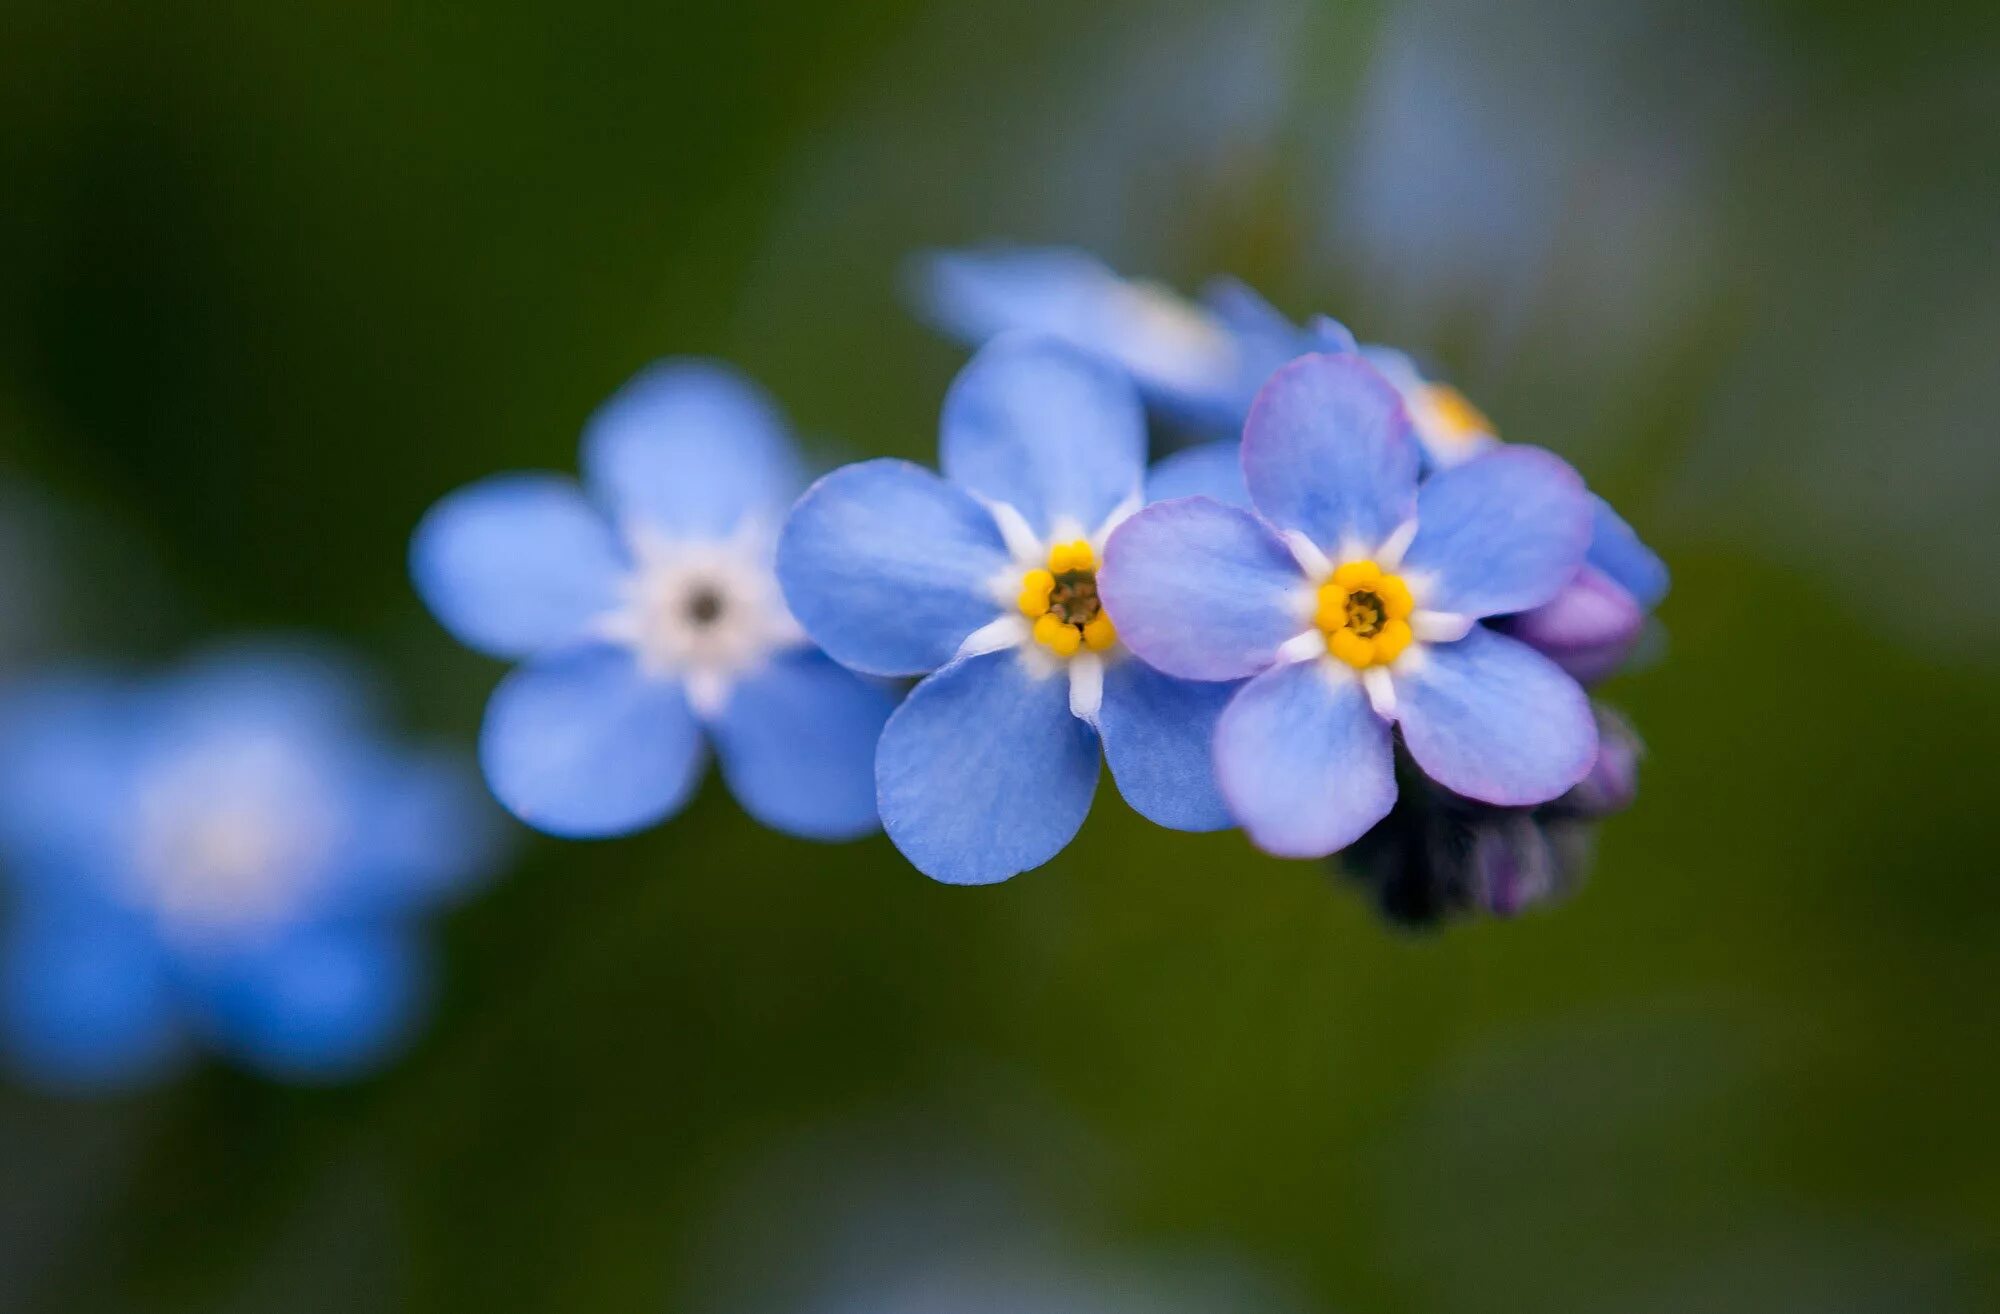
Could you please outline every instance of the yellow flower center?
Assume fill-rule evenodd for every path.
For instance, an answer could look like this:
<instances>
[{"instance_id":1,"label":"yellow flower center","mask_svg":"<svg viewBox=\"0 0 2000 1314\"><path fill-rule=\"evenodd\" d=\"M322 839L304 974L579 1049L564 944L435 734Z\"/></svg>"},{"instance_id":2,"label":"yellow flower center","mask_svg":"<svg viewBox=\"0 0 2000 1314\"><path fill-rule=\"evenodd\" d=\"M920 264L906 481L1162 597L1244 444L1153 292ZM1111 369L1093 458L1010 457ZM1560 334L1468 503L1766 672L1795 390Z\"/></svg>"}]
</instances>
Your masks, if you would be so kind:
<instances>
[{"instance_id":1,"label":"yellow flower center","mask_svg":"<svg viewBox=\"0 0 2000 1314\"><path fill-rule=\"evenodd\" d=\"M1415 608L1411 592L1399 576L1383 572L1375 562L1366 560L1344 563L1319 590L1315 624L1325 635L1328 652L1358 670L1390 663L1408 647L1413 637L1408 618Z\"/></svg>"},{"instance_id":2,"label":"yellow flower center","mask_svg":"<svg viewBox=\"0 0 2000 1314\"><path fill-rule=\"evenodd\" d=\"M1494 432L1491 421L1455 387L1439 383L1428 383L1423 386L1423 411L1434 423L1434 436L1461 442Z\"/></svg>"},{"instance_id":3,"label":"yellow flower center","mask_svg":"<svg viewBox=\"0 0 2000 1314\"><path fill-rule=\"evenodd\" d=\"M1022 614L1034 621L1034 639L1061 657L1069 658L1085 647L1094 652L1103 652L1116 644L1116 628L1103 610L1097 589L1095 552L1087 541L1078 540L1050 547L1046 567L1028 571L1023 578L1018 604Z\"/></svg>"}]
</instances>

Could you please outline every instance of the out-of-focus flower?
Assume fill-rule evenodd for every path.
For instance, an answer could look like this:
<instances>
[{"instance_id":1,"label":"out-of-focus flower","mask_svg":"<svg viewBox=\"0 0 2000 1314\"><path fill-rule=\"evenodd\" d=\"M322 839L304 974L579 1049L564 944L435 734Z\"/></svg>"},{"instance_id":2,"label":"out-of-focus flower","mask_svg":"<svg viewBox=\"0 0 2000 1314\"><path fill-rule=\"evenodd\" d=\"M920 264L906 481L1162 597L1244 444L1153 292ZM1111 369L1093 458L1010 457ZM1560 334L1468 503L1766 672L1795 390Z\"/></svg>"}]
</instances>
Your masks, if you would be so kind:
<instances>
[{"instance_id":1,"label":"out-of-focus flower","mask_svg":"<svg viewBox=\"0 0 2000 1314\"><path fill-rule=\"evenodd\" d=\"M706 361L670 360L644 370L590 418L581 447L584 484L551 474L506 474L473 484L440 501L415 532L410 563L417 590L446 628L479 652L525 662L499 686L486 709L480 760L493 792L516 816L543 831L574 837L621 835L656 823L683 807L704 772L704 739L714 742L729 787L746 810L767 826L813 839L836 840L862 836L877 827L872 768L875 742L895 702L888 688L845 671L812 645L787 609L772 568L777 530L806 477L783 420L766 394L731 369Z\"/></svg>"},{"instance_id":2,"label":"out-of-focus flower","mask_svg":"<svg viewBox=\"0 0 2000 1314\"><path fill-rule=\"evenodd\" d=\"M1588 875L1598 821L1627 807L1636 796L1640 742L1622 717L1601 703L1592 705L1600 741L1597 759L1584 780L1552 802L1534 808L1500 808L1459 796L1436 785L1399 754L1399 794L1393 810L1336 860L1337 868L1366 888L1385 918L1409 926L1429 926L1462 917L1482 914L1505 918L1568 897Z\"/></svg>"},{"instance_id":3,"label":"out-of-focus flower","mask_svg":"<svg viewBox=\"0 0 2000 1314\"><path fill-rule=\"evenodd\" d=\"M1566 587L1539 608L1496 622L1496 627L1539 650L1584 684L1594 683L1613 673L1629 656L1642 635L1648 616L1668 591L1668 573L1664 564L1603 498L1592 495L1592 536L1584 563ZM1454 387L1427 377L1407 354L1385 347L1365 346L1360 352L1401 394L1428 473L1448 470L1502 444L1493 423Z\"/></svg>"},{"instance_id":4,"label":"out-of-focus flower","mask_svg":"<svg viewBox=\"0 0 2000 1314\"><path fill-rule=\"evenodd\" d=\"M1478 622L1544 604L1576 575L1589 539L1592 509L1581 481L1566 464L1538 449L1509 445L1423 481L1405 407L1379 372L1357 357L1315 355L1283 367L1261 391L1246 426L1241 463L1255 513L1199 497L1154 505L1119 526L1105 549L1104 603L1135 653L1167 674L1193 680L1248 680L1216 724L1217 781L1233 816L1259 845L1280 856L1323 857L1355 840L1388 813L1396 798L1392 726L1427 776L1457 793L1499 806L1533 806L1555 798L1583 780L1597 753L1587 697L1572 679L1534 650Z\"/></svg>"},{"instance_id":5,"label":"out-of-focus flower","mask_svg":"<svg viewBox=\"0 0 2000 1314\"><path fill-rule=\"evenodd\" d=\"M454 759L380 739L354 672L335 658L292 648L223 650L151 682L90 675L53 676L13 689L0 706L0 846L14 896L0 978L5 1040L13 1061L32 1076L59 1084L123 1084L156 1074L201 1042L276 1077L305 1080L340 1078L382 1062L408 1035L424 996L425 964L416 918L485 870L494 855L495 821L469 770Z\"/></svg>"},{"instance_id":6,"label":"out-of-focus flower","mask_svg":"<svg viewBox=\"0 0 2000 1314\"><path fill-rule=\"evenodd\" d=\"M1129 373L1150 405L1165 416L1193 428L1235 434L1258 389L1283 363L1309 352L1335 353L1355 350L1353 335L1332 319L1318 315L1301 330L1248 286L1232 280L1216 280L1200 302L1191 302L1161 284L1121 277L1096 257L1067 247L1003 247L928 253L913 261L911 281L919 310L941 329L975 346L1008 331L1049 336L1107 360Z\"/></svg>"},{"instance_id":7,"label":"out-of-focus flower","mask_svg":"<svg viewBox=\"0 0 2000 1314\"><path fill-rule=\"evenodd\" d=\"M1099 600L1097 566L1108 534L1143 503L1145 428L1139 398L1122 372L1051 339L1006 337L983 348L956 380L944 405L940 444L943 477L904 461L878 460L849 465L820 480L798 503L780 541L777 570L790 606L812 638L848 667L877 676L926 676L887 724L876 759L880 807L887 833L914 865L939 881L989 884L1043 864L1069 843L1089 811L1100 771L1099 739L1121 793L1135 809L1165 827L1212 830L1229 824L1210 771L1209 735L1229 689L1165 677L1127 652Z\"/></svg>"}]
</instances>

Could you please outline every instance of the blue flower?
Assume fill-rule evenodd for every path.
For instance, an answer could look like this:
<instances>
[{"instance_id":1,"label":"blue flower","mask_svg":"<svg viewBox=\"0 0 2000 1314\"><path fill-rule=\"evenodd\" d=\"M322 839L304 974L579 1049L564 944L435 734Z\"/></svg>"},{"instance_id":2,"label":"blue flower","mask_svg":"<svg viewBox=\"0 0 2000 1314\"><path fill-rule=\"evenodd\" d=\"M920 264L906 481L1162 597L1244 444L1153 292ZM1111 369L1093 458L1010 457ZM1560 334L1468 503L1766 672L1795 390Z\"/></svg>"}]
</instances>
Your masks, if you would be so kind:
<instances>
[{"instance_id":1,"label":"blue flower","mask_svg":"<svg viewBox=\"0 0 2000 1314\"><path fill-rule=\"evenodd\" d=\"M878 459L841 468L815 484L795 507L778 546L778 573L791 609L811 636L842 664L875 676L924 676L883 732L875 766L882 820L890 837L917 868L942 881L967 885L999 881L1047 862L1075 836L1089 810L1100 772L1100 742L1120 791L1133 808L1161 825L1189 831L1228 825L1210 770L1210 730L1228 695L1227 687L1170 679L1128 654L1096 597L1096 564L1108 533L1143 504L1145 425L1139 398L1122 372L1052 340L1004 336L977 353L949 390L941 422L941 476L907 462Z\"/></svg>"},{"instance_id":2,"label":"blue flower","mask_svg":"<svg viewBox=\"0 0 2000 1314\"><path fill-rule=\"evenodd\" d=\"M1498 623L1497 627L1544 653L1579 680L1590 685L1605 678L1622 666L1642 635L1649 615L1668 591L1668 568L1604 499L1592 495L1593 530L1590 545L1575 577L1549 603ZM1427 378L1410 357L1387 347L1365 346L1360 354L1395 387L1405 403L1427 473L1448 470L1501 444L1493 423L1455 387Z\"/></svg>"},{"instance_id":3,"label":"blue flower","mask_svg":"<svg viewBox=\"0 0 2000 1314\"><path fill-rule=\"evenodd\" d=\"M663 361L641 373L591 417L582 440L583 487L555 474L508 474L478 482L440 501L415 532L410 563L417 590L442 623L470 648L524 663L502 682L488 705L480 743L481 763L494 794L518 817L541 830L570 837L618 835L644 828L680 810L703 775L706 740L714 742L727 783L745 810L769 827L831 841L862 836L877 826L871 766L876 739L895 702L889 689L845 671L812 646L783 603L772 568L776 530L806 478L784 423L767 396L718 363Z\"/></svg>"},{"instance_id":4,"label":"blue flower","mask_svg":"<svg viewBox=\"0 0 2000 1314\"><path fill-rule=\"evenodd\" d=\"M1253 397L1269 375L1291 358L1307 353L1353 351L1354 340L1344 327L1322 315L1301 330L1249 288L1232 280L1217 280L1197 305L1159 284L1122 278L1096 258L1069 248L995 247L982 250L931 252L913 262L915 293L921 311L944 331L977 345L1005 332L1022 332L1051 337L1107 360L1129 373L1153 408L1181 423L1234 436Z\"/></svg>"},{"instance_id":5,"label":"blue flower","mask_svg":"<svg viewBox=\"0 0 2000 1314\"><path fill-rule=\"evenodd\" d=\"M380 1063L408 1037L424 999L427 973L417 917L482 872L495 856L496 821L471 772L455 759L382 741L353 672L334 659L290 649L221 651L151 682L78 674L27 683L0 701L0 847L14 898L0 970L0 1029L12 1060L30 1075L59 1086L127 1085L162 1073L200 1041L272 1076L298 1080L338 1079Z\"/></svg>"},{"instance_id":6,"label":"blue flower","mask_svg":"<svg viewBox=\"0 0 2000 1314\"><path fill-rule=\"evenodd\" d=\"M1396 797L1392 726L1422 771L1458 795L1501 806L1530 806L1555 798L1585 778L1598 746L1588 701L1577 683L1536 651L1479 623L1484 618L1529 610L1551 599L1576 575L1592 532L1592 504L1578 477L1563 462L1537 449L1507 445L1419 483L1419 455L1401 399L1376 370L1356 356L1314 355L1283 367L1262 390L1246 425L1241 464L1255 513L1201 497L1158 503L1124 522L1107 543L1101 581L1105 604L1131 649L1162 672L1192 680L1251 680L1236 693L1216 726L1217 782L1233 816L1260 846L1284 856L1321 857L1350 843L1388 813Z\"/></svg>"}]
</instances>

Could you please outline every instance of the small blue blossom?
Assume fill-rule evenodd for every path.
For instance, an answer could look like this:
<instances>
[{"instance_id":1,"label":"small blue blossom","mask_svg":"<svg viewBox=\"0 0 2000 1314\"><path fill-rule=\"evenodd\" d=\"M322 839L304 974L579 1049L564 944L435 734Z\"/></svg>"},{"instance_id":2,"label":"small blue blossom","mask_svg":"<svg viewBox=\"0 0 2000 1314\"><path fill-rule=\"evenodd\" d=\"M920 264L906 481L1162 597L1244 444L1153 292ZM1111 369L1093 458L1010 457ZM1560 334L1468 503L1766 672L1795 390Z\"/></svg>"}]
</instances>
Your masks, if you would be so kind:
<instances>
[{"instance_id":1,"label":"small blue blossom","mask_svg":"<svg viewBox=\"0 0 2000 1314\"><path fill-rule=\"evenodd\" d=\"M1102 583L1105 604L1132 651L1163 672L1191 680L1247 680L1216 725L1216 778L1233 816L1260 846L1284 856L1323 857L1352 842L1388 813L1396 798L1392 727L1424 773L1460 796L1500 806L1531 806L1556 798L1583 779L1596 759L1597 737L1588 701L1578 684L1544 656L1480 622L1542 606L1576 576L1592 534L1592 503L1570 467L1539 449L1506 445L1419 482L1420 456L1402 400L1377 370L1355 355L1312 355L1287 364L1262 389L1247 422L1240 457L1253 512L1202 496L1156 504L1123 523L1107 542Z\"/></svg>"},{"instance_id":2,"label":"small blue blossom","mask_svg":"<svg viewBox=\"0 0 2000 1314\"><path fill-rule=\"evenodd\" d=\"M1067 846L1089 811L1100 773L1100 748L1126 801L1154 822L1179 830L1209 830L1229 824L1209 767L1211 729L1230 692L1227 686L1168 678L1127 652L1097 599L1096 564L1108 534L1145 502L1145 421L1139 398L1123 372L1052 339L1003 336L981 350L953 383L942 413L939 475L906 461L876 460L843 467L816 483L795 507L778 546L778 572L787 601L807 632L839 662L869 675L925 677L888 722L877 755L876 774L882 820L891 839L921 871L949 884L990 884L1043 864Z\"/></svg>"},{"instance_id":3,"label":"small blue blossom","mask_svg":"<svg viewBox=\"0 0 2000 1314\"><path fill-rule=\"evenodd\" d=\"M913 283L920 310L942 330L977 346L1002 333L1021 332L1051 337L1108 360L1129 373L1153 408L1187 426L1235 437L1252 398L1272 372L1297 355L1355 350L1354 338L1338 323L1322 315L1300 329L1245 284L1218 279L1197 304L1156 283L1123 278L1093 256L1069 248L1001 247L928 253L914 261Z\"/></svg>"},{"instance_id":4,"label":"small blue blossom","mask_svg":"<svg viewBox=\"0 0 2000 1314\"><path fill-rule=\"evenodd\" d=\"M814 647L786 607L773 572L775 537L786 510L807 480L782 417L761 390L724 365L675 359L654 364L631 381L589 420L582 443L583 484L552 474L498 475L449 495L429 513L414 535L410 568L420 594L445 627L474 650L524 662L495 690L479 742L481 763L494 794L518 817L540 830L571 837L612 836L653 825L683 807L705 770L704 740L714 743L726 782L747 812L772 828L823 841L857 838L877 828L872 769L875 742L895 703L888 688L843 669Z\"/></svg>"},{"instance_id":5,"label":"small blue blossom","mask_svg":"<svg viewBox=\"0 0 2000 1314\"><path fill-rule=\"evenodd\" d=\"M410 1034L427 990L419 917L491 865L497 820L468 767L449 757L381 740L354 672L333 658L294 650L241 649L217 653L154 681L76 674L22 684L0 702L0 847L13 897L0 973L0 1031L12 1062L32 1077L62 1086L125 1086L163 1073L200 1042L279 1079L330 1080L381 1064Z\"/></svg>"}]
</instances>

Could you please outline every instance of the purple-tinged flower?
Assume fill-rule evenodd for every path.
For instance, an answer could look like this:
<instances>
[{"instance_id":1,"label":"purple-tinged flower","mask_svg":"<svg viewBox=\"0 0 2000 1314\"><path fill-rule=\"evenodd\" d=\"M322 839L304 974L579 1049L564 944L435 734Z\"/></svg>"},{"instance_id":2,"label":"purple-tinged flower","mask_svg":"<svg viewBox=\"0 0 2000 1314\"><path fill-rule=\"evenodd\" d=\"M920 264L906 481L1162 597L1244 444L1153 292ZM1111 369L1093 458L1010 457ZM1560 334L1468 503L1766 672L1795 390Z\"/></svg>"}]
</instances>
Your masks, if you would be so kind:
<instances>
[{"instance_id":1,"label":"purple-tinged flower","mask_svg":"<svg viewBox=\"0 0 2000 1314\"><path fill-rule=\"evenodd\" d=\"M464 488L439 502L415 532L410 563L417 590L447 629L477 651L525 662L498 687L487 708L479 752L489 785L511 812L540 830L571 837L612 836L642 829L679 811L704 773L704 740L714 742L729 788L750 814L775 829L824 841L860 837L877 827L871 764L876 740L895 702L887 688L842 669L810 643L784 604L772 566L778 526L806 478L780 414L761 390L719 363L679 360L658 363L640 374L591 417L582 442L584 485L550 474L502 474Z\"/></svg>"},{"instance_id":2,"label":"purple-tinged flower","mask_svg":"<svg viewBox=\"0 0 2000 1314\"><path fill-rule=\"evenodd\" d=\"M1380 374L1356 356L1307 356L1281 369L1260 393L1246 425L1241 464L1255 513L1199 497L1156 504L1123 523L1107 542L1102 583L1105 604L1131 650L1164 673L1192 680L1249 680L1217 722L1216 778L1231 813L1261 847L1283 856L1322 857L1353 841L1388 813L1396 798L1392 726L1426 775L1460 795L1500 806L1530 806L1555 798L1582 780L1596 756L1596 732L1583 690L1547 658L1479 622L1546 603L1575 575L1591 534L1591 504L1580 480L1566 464L1538 449L1509 445L1419 483L1419 456L1404 406Z\"/></svg>"},{"instance_id":3,"label":"purple-tinged flower","mask_svg":"<svg viewBox=\"0 0 2000 1314\"><path fill-rule=\"evenodd\" d=\"M1353 351L1354 340L1344 327L1322 315L1300 329L1247 286L1229 279L1212 283L1199 302L1191 302L1161 284L1121 277L1097 258L1072 248L1001 247L928 253L914 261L912 281L920 311L942 330L976 346L1009 331L1052 337L1111 362L1129 374L1153 408L1181 423L1234 436L1259 386L1285 362L1304 353Z\"/></svg>"},{"instance_id":4,"label":"purple-tinged flower","mask_svg":"<svg viewBox=\"0 0 2000 1314\"><path fill-rule=\"evenodd\" d=\"M426 957L418 932L419 917L491 865L498 821L466 763L382 740L351 668L321 654L247 649L216 654L154 681L73 674L25 684L0 701L0 846L14 895L0 975L0 1029L12 1060L34 1078L67 1086L126 1085L161 1073L199 1042L281 1079L335 1080L380 1064L409 1036L425 995Z\"/></svg>"},{"instance_id":5,"label":"purple-tinged flower","mask_svg":"<svg viewBox=\"0 0 2000 1314\"><path fill-rule=\"evenodd\" d=\"M881 817L891 840L925 874L956 885L994 883L1045 863L1070 842L1090 809L1100 771L1100 748L1127 803L1163 827L1212 830L1228 825L1210 770L1210 729L1230 691L1226 686L1168 678L1127 652L1098 599L1096 565L1108 534L1143 503L1145 424L1139 398L1122 372L1053 340L1003 337L981 350L956 379L944 404L939 444L943 477L905 461L875 460L844 467L823 478L799 500L779 542L778 572L788 604L809 635L845 666L875 676L925 676L884 729L875 763Z\"/></svg>"}]
</instances>

